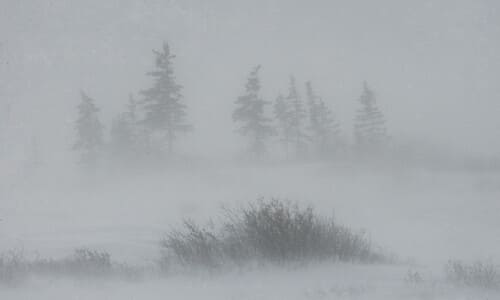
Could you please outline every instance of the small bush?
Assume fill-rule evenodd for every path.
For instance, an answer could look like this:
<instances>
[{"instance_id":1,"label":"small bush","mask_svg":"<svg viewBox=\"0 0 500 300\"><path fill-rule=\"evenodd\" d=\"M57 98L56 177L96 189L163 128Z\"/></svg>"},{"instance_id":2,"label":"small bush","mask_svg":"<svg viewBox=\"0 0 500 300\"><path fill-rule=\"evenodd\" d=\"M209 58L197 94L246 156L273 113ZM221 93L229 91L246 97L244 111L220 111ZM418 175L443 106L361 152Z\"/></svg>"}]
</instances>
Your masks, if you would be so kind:
<instances>
[{"instance_id":1,"label":"small bush","mask_svg":"<svg viewBox=\"0 0 500 300\"><path fill-rule=\"evenodd\" d=\"M490 262L481 262L479 261L471 264L467 264L460 261L454 260L448 262L445 267L446 280L456 285L461 286L477 287L481 288L496 289L500 288L500 268Z\"/></svg>"},{"instance_id":2,"label":"small bush","mask_svg":"<svg viewBox=\"0 0 500 300\"><path fill-rule=\"evenodd\" d=\"M183 265L198 266L203 266L209 268L214 268L220 265L222 261L222 251L221 246L222 242L212 233L206 229L201 228L192 221L186 220L183 224L183 230L172 230L162 242L162 248L170 250L163 252L164 256L162 260L162 267L165 268L171 265L172 259Z\"/></svg>"},{"instance_id":3,"label":"small bush","mask_svg":"<svg viewBox=\"0 0 500 300\"><path fill-rule=\"evenodd\" d=\"M48 259L39 259L29 263L30 267L29 268L33 273L42 274L62 275L96 277L96 276L111 275L113 272L113 266L110 255L106 252L101 252L85 248L80 248L75 250L72 256L60 260Z\"/></svg>"},{"instance_id":4,"label":"small bush","mask_svg":"<svg viewBox=\"0 0 500 300\"><path fill-rule=\"evenodd\" d=\"M27 268L24 257L21 251L12 251L8 253L0 256L0 283L10 285L14 285L18 283L23 280L26 276L27 272Z\"/></svg>"},{"instance_id":5,"label":"small bush","mask_svg":"<svg viewBox=\"0 0 500 300\"><path fill-rule=\"evenodd\" d=\"M421 284L424 282L423 278L419 272L418 271L408 270L407 275L406 273L405 281L407 284L416 286Z\"/></svg>"},{"instance_id":6,"label":"small bush","mask_svg":"<svg viewBox=\"0 0 500 300\"><path fill-rule=\"evenodd\" d=\"M80 249L76 249L71 259L67 260L67 265L70 272L77 274L86 274L95 276L98 275L104 275L112 273L113 267L110 254L106 252L100 252L95 250L91 250L86 248L82 248Z\"/></svg>"},{"instance_id":7,"label":"small bush","mask_svg":"<svg viewBox=\"0 0 500 300\"><path fill-rule=\"evenodd\" d=\"M347 227L336 224L332 218L324 218L317 215L312 207L300 208L297 204L277 199L266 200L261 199L237 210L224 210L222 225L216 230L211 226L201 227L191 221L184 221L182 229L171 230L161 242L162 254L161 265L165 268L176 266L202 267L212 269L218 268L223 266L242 265L252 262L281 264L292 261L332 260L347 261L374 262L381 261L386 257L374 250L369 240L361 233L355 233Z\"/></svg>"},{"instance_id":8,"label":"small bush","mask_svg":"<svg viewBox=\"0 0 500 300\"><path fill-rule=\"evenodd\" d=\"M21 252L10 252L6 255L0 256L0 283L8 284L12 285L21 282L29 276L35 275L44 276L51 276L60 277L58 276L85 278L97 278L105 276L135 279L139 277L141 273L139 269L112 262L111 257L107 252L102 252L85 248L81 248L75 250L72 256L62 259L41 259L29 260L25 259Z\"/></svg>"}]
</instances>

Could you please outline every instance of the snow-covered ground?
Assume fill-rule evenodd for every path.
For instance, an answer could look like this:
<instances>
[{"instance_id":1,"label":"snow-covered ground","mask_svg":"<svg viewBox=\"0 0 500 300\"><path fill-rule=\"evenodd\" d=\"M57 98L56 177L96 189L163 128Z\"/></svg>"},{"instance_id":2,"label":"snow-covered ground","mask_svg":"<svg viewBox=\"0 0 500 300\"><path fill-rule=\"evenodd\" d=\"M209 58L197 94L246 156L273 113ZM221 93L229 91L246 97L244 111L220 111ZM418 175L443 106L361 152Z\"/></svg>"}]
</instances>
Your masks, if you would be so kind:
<instances>
[{"instance_id":1,"label":"snow-covered ground","mask_svg":"<svg viewBox=\"0 0 500 300\"><path fill-rule=\"evenodd\" d=\"M48 300L61 299L67 300L78 299L106 299L113 300L136 299L236 299L240 300L255 299L285 299L289 300L302 299L353 299L380 300L443 299L450 300L499 299L500 293L494 291L450 286L425 269L421 269L425 281L419 284L414 284L404 281L408 266L385 266L329 265L304 267L296 269L269 269L250 272L222 274L217 275L177 276L129 282L106 280L85 281L66 279L51 280L43 279L35 279L18 288L0 288L0 298L17 300L32 299Z\"/></svg>"},{"instance_id":2,"label":"snow-covered ground","mask_svg":"<svg viewBox=\"0 0 500 300\"><path fill-rule=\"evenodd\" d=\"M313 205L320 214L334 214L338 221L359 230L366 230L374 242L403 260L410 259L418 265L378 266L328 265L289 270L265 270L209 276L178 276L134 282L107 281L103 282L63 280L34 279L21 288L0 289L0 299L249 299L500 299L500 295L486 292L452 288L442 283L444 263L449 259L473 260L484 259L500 262L500 219L498 215L500 192L500 173L470 173L455 171L432 171L417 169L364 168L342 165L309 164L281 166L194 166L188 169L133 176L101 175L90 178L75 176L56 176L37 178L2 185L0 211L0 250L22 249L26 256L63 257L69 255L75 247L87 247L108 251L115 260L137 265L149 265L159 257L158 242L164 233L184 218L206 221L216 216L222 205L236 206L261 197L282 197ZM406 272L415 267L423 275L424 283L416 286L405 283ZM466 298L472 295L483 298Z\"/></svg>"}]
</instances>

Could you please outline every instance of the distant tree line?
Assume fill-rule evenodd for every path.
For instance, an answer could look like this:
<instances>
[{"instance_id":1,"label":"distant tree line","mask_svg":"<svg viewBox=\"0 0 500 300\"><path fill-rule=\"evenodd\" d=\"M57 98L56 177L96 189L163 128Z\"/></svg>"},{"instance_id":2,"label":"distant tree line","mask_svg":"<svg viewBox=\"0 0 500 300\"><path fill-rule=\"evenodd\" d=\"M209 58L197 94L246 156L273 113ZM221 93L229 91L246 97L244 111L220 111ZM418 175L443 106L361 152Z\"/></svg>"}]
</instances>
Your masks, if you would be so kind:
<instances>
[{"instance_id":1,"label":"distant tree line","mask_svg":"<svg viewBox=\"0 0 500 300\"><path fill-rule=\"evenodd\" d=\"M309 157L317 157L322 158L335 156L339 152L348 146L341 137L340 124L331 108L321 97L316 94L310 81L305 82L305 99L303 100L294 77L290 76L288 91L285 95L279 94L273 102L264 100L260 94L261 85L259 77L260 66L256 66L249 74L243 95L237 98L233 115L234 122L239 126L237 131L248 140L248 152L256 158L264 156L269 142L273 138L280 142L288 159L301 159ZM358 100L360 107L357 111L354 122L354 145L350 148L358 154L376 154L383 151L389 140L386 130L384 115L378 107L375 94L364 81L362 94Z\"/></svg>"},{"instance_id":2,"label":"distant tree line","mask_svg":"<svg viewBox=\"0 0 500 300\"><path fill-rule=\"evenodd\" d=\"M78 154L80 163L93 169L103 157L118 165L127 164L134 162L157 162L171 159L175 156L177 139L183 134L193 129L187 118L188 109L183 98L183 86L178 84L174 73L173 62L175 56L165 42L159 51L154 50L154 69L146 74L153 80L150 87L139 92L137 99L131 94L123 111L114 117L109 132L109 140L105 141L104 127L99 117L99 109L95 100L82 91L80 103L77 108L78 117L75 124L76 138L73 148ZM340 151L348 146L341 137L340 125L331 107L315 91L310 80L304 84L305 95L303 97L294 77L290 76L287 94L280 94L272 101L266 100L261 94L260 65L251 70L245 85L243 94L235 99L232 117L237 127L236 131L248 141L247 152L251 158L260 159L267 155L271 143L278 142L282 150L283 156L289 159L302 159L312 157L326 158L334 156ZM375 95L365 81L362 93L358 100L361 107L356 112L354 128L354 145L349 148L358 153L375 153L383 149L388 140L383 114L377 106Z\"/></svg>"},{"instance_id":3,"label":"distant tree line","mask_svg":"<svg viewBox=\"0 0 500 300\"><path fill-rule=\"evenodd\" d=\"M81 91L81 102L78 107L78 118L76 122L76 129L77 137L73 149L79 153L81 164L90 167L96 166L100 159L109 153L112 163L121 164L142 161L157 162L173 156L177 138L182 133L187 132L193 128L187 121L187 108L183 101L182 86L176 82L173 65L173 60L176 56L172 54L168 44L164 43L160 51L153 50L155 66L153 70L146 74L152 79L152 86L139 92L140 97L138 101L130 94L126 109L115 117L111 126L109 144L105 145L103 138L104 127L98 117L99 110L94 100Z\"/></svg>"}]
</instances>

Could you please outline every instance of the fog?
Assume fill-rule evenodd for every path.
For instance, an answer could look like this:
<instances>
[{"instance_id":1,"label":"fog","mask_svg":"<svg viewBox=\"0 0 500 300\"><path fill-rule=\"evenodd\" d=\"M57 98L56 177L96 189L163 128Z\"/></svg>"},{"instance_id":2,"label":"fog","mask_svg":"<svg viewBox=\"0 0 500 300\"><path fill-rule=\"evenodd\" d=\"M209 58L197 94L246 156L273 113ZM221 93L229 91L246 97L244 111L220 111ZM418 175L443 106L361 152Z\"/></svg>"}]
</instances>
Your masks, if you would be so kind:
<instances>
[{"instance_id":1,"label":"fog","mask_svg":"<svg viewBox=\"0 0 500 300\"><path fill-rule=\"evenodd\" d=\"M0 254L0 298L95 299L149 298L214 299L280 298L313 299L442 299L499 297L500 281L499 199L500 193L500 104L500 3L492 0L447 0L405 1L189 0L25 1L1 0L0 5ZM233 226L250 237L247 218L251 214L287 211L292 223L301 218L301 209L309 206L320 216L314 226L330 226L320 220L331 217L338 231L368 247L346 259L337 251L325 261L306 251L317 246L306 244L290 257L268 257L268 249L238 235L241 245L254 251L242 262L224 251L234 237L218 227ZM197 223L202 238L213 237L217 268L196 265L194 261L208 262L189 251L199 246L187 242L191 236L182 234L186 219ZM247 212L224 223L227 210ZM101 259L110 254L103 274ZM280 248L276 235L269 243Z\"/></svg>"}]
</instances>

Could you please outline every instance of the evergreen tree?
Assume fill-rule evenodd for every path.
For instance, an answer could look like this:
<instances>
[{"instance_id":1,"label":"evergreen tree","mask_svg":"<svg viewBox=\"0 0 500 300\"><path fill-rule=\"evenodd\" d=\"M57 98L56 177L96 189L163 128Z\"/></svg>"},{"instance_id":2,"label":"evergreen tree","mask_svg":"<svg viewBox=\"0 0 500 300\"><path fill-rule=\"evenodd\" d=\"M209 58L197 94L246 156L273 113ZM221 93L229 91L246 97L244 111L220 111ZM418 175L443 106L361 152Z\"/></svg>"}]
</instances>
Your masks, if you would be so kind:
<instances>
[{"instance_id":1,"label":"evergreen tree","mask_svg":"<svg viewBox=\"0 0 500 300\"><path fill-rule=\"evenodd\" d=\"M358 100L361 104L361 108L357 110L357 114L355 118L354 131L356 144L360 150L369 152L379 149L389 140L386 132L385 121L383 114L377 106L375 94L368 86L365 81L363 84L363 92Z\"/></svg>"},{"instance_id":2,"label":"evergreen tree","mask_svg":"<svg viewBox=\"0 0 500 300\"><path fill-rule=\"evenodd\" d=\"M316 117L315 108L316 102L319 98L314 92L312 86L311 81L307 81L305 84L306 92L306 96L309 113L309 121L311 126L316 123Z\"/></svg>"},{"instance_id":3,"label":"evergreen tree","mask_svg":"<svg viewBox=\"0 0 500 300\"><path fill-rule=\"evenodd\" d=\"M237 130L241 135L250 138L250 151L257 156L261 156L266 150L265 141L275 132L270 124L271 120L265 116L265 109L269 102L262 99L260 95L259 96L261 85L260 86L259 74L260 66L256 66L251 72L247 80L245 88L245 94L241 96L235 101L236 107L232 116L234 122L241 123L241 127Z\"/></svg>"},{"instance_id":4,"label":"evergreen tree","mask_svg":"<svg viewBox=\"0 0 500 300\"><path fill-rule=\"evenodd\" d=\"M284 145L287 159L289 156L289 148L291 141L291 121L290 104L288 103L283 95L279 95L276 99L274 103L273 108L274 116L277 121L277 130L280 137L280 142Z\"/></svg>"},{"instance_id":5,"label":"evergreen tree","mask_svg":"<svg viewBox=\"0 0 500 300\"><path fill-rule=\"evenodd\" d=\"M315 135L320 155L331 154L339 149L341 141L340 136L340 126L331 110L325 103L323 100L319 99L318 103L316 105L317 122L314 128Z\"/></svg>"},{"instance_id":6,"label":"evergreen tree","mask_svg":"<svg viewBox=\"0 0 500 300\"><path fill-rule=\"evenodd\" d=\"M308 109L309 123L309 130L312 134L312 138L314 142L316 129L318 126L318 104L319 98L315 93L313 90L312 85L310 81L307 81L305 85L306 91L306 97Z\"/></svg>"},{"instance_id":7,"label":"evergreen tree","mask_svg":"<svg viewBox=\"0 0 500 300\"><path fill-rule=\"evenodd\" d=\"M155 69L147 74L153 78L153 86L150 88L141 92L143 97L142 104L144 111L144 117L142 123L148 131L152 137L159 136L161 140L167 143L168 154L171 155L174 149L174 145L179 133L189 131L192 127L186 123L186 106L182 101L182 86L177 84L173 69L172 60L176 57L171 52L168 44L164 43L161 51L153 51L155 55Z\"/></svg>"},{"instance_id":8,"label":"evergreen tree","mask_svg":"<svg viewBox=\"0 0 500 300\"><path fill-rule=\"evenodd\" d=\"M129 162L129 160L138 158L139 146L138 136L137 119L136 111L137 105L132 95L129 98L128 109L126 112L122 113L114 119L111 128L111 153L115 159L121 163L125 162Z\"/></svg>"},{"instance_id":9,"label":"evergreen tree","mask_svg":"<svg viewBox=\"0 0 500 300\"><path fill-rule=\"evenodd\" d=\"M320 155L325 155L330 152L334 151L340 141L340 134L339 125L333 113L323 100L314 93L311 82L310 81L306 83L306 94L309 111L309 130L311 134L311 139L316 146Z\"/></svg>"},{"instance_id":10,"label":"evergreen tree","mask_svg":"<svg viewBox=\"0 0 500 300\"><path fill-rule=\"evenodd\" d=\"M73 147L74 150L80 152L80 163L91 166L96 164L103 145L103 127L98 117L99 110L94 103L95 101L88 96L82 91L81 94L81 102L78 106L78 118L75 125L77 135L77 139Z\"/></svg>"},{"instance_id":11,"label":"evergreen tree","mask_svg":"<svg viewBox=\"0 0 500 300\"><path fill-rule=\"evenodd\" d=\"M305 155L307 151L307 144L309 137L305 131L305 123L307 115L306 109L305 109L299 94L298 94L296 86L295 78L291 75L290 80L289 92L286 100L290 108L289 113L290 128L291 138L294 144L297 157L300 157Z\"/></svg>"},{"instance_id":12,"label":"evergreen tree","mask_svg":"<svg viewBox=\"0 0 500 300\"><path fill-rule=\"evenodd\" d=\"M127 115L130 122L134 124L134 126L138 123L137 108L137 102L131 93L129 96L129 100L127 108Z\"/></svg>"}]
</instances>

